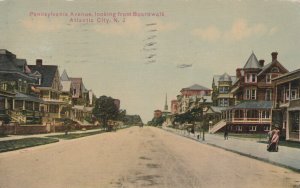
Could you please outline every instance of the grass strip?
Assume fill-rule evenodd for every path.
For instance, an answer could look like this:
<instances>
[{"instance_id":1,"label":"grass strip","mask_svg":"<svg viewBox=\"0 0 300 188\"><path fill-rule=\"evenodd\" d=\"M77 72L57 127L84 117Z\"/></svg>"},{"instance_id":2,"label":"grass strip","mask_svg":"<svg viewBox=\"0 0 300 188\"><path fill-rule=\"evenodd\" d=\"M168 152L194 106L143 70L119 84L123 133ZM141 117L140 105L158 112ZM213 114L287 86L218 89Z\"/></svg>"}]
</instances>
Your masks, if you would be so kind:
<instances>
[{"instance_id":1,"label":"grass strip","mask_svg":"<svg viewBox=\"0 0 300 188\"><path fill-rule=\"evenodd\" d=\"M47 136L47 137L51 138L64 139L68 140L69 139L73 139L89 136L99 134L106 132L107 131L101 130L99 131L90 132L82 133L72 133L59 135Z\"/></svg>"},{"instance_id":2,"label":"grass strip","mask_svg":"<svg viewBox=\"0 0 300 188\"><path fill-rule=\"evenodd\" d=\"M31 147L48 144L56 142L60 141L59 140L51 138L36 138L32 137L34 138L26 138L14 140L0 141L0 152L4 152L16 150L26 148Z\"/></svg>"}]
</instances>

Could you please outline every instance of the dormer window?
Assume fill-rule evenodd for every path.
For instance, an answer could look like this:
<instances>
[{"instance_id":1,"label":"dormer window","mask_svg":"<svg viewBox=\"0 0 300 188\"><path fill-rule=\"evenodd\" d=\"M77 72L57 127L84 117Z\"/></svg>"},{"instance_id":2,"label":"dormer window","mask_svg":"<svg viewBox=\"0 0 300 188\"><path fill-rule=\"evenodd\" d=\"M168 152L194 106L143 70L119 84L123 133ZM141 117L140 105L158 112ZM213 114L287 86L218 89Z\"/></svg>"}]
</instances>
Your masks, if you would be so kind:
<instances>
[{"instance_id":1,"label":"dormer window","mask_svg":"<svg viewBox=\"0 0 300 188\"><path fill-rule=\"evenodd\" d=\"M279 71L278 67L273 67L271 70L271 72L278 73Z\"/></svg>"}]
</instances>

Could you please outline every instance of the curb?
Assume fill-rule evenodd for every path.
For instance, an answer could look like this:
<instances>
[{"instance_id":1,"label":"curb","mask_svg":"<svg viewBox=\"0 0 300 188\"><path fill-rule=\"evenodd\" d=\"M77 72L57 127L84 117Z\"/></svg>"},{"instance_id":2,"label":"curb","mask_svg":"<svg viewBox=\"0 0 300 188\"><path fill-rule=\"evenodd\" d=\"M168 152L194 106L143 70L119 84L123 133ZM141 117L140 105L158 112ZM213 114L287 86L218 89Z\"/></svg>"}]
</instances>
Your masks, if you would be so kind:
<instances>
[{"instance_id":1,"label":"curb","mask_svg":"<svg viewBox=\"0 0 300 188\"><path fill-rule=\"evenodd\" d=\"M286 168L295 172L300 173L300 169L287 165L280 163L272 161L268 159L255 156L234 150L219 146L215 144L208 143L204 141L201 141L197 139L184 135L179 134L171 131L170 130L162 129L163 130L177 135L180 136L193 140L201 144L205 144L211 146L219 148L224 150L227 151L238 154L242 156L248 157L254 159L271 164L277 166L281 167Z\"/></svg>"}]
</instances>

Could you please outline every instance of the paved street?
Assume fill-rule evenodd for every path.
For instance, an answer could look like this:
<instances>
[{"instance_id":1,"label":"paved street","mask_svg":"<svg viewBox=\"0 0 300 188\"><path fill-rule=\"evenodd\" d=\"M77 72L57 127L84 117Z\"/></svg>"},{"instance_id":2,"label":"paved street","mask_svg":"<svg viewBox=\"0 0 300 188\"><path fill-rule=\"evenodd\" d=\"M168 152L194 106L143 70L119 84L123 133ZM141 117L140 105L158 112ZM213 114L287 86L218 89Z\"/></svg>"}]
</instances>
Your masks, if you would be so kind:
<instances>
[{"instance_id":1,"label":"paved street","mask_svg":"<svg viewBox=\"0 0 300 188\"><path fill-rule=\"evenodd\" d=\"M219 187L298 187L300 183L299 174L289 170L246 157L188 139L156 128L149 127L139 128L138 126L111 133L106 133L63 142L0 154L0 188L26 187L35 188L64 188L116 187Z\"/></svg>"}]
</instances>

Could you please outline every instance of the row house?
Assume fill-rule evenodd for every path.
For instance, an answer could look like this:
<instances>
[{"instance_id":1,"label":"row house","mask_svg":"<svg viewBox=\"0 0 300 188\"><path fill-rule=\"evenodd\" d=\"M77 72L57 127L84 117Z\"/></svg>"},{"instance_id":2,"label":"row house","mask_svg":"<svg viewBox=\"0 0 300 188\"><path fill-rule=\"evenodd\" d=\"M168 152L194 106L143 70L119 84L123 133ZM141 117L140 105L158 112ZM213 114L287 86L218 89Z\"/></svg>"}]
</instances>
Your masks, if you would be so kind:
<instances>
[{"instance_id":1,"label":"row house","mask_svg":"<svg viewBox=\"0 0 300 188\"><path fill-rule=\"evenodd\" d=\"M254 53L251 54L244 67L236 69L236 80L231 91L235 98L235 105L228 108L223 112L223 116L224 116L226 120L227 130L234 132L265 132L270 130L272 122L272 101L274 98L274 85L271 80L283 74L289 72L277 59L278 52L272 52L272 61L264 66L264 60L258 61Z\"/></svg>"},{"instance_id":2,"label":"row house","mask_svg":"<svg viewBox=\"0 0 300 188\"><path fill-rule=\"evenodd\" d=\"M234 105L234 101L235 102L233 94L230 92L232 88L233 82L234 84L236 80L236 76L231 76L226 73L222 74L224 75L214 75L212 85L212 96L213 106L224 107L226 107Z\"/></svg>"},{"instance_id":3,"label":"row house","mask_svg":"<svg viewBox=\"0 0 300 188\"><path fill-rule=\"evenodd\" d=\"M2 49L0 52L0 121L8 122L10 121L17 122L21 124L37 124L41 123L42 115L43 115L40 111L40 105L44 102L38 98L38 94L39 90L35 86L37 79L33 77L25 59L18 59L16 55L6 50Z\"/></svg>"},{"instance_id":4,"label":"row house","mask_svg":"<svg viewBox=\"0 0 300 188\"><path fill-rule=\"evenodd\" d=\"M175 112L175 111L180 114L180 113L184 113L190 109L195 102L201 98L203 98L206 102L207 103L211 103L211 92L212 90L206 87L196 84L186 88L182 88L180 92L181 92L181 94L177 96L177 103L173 102L172 105L172 111ZM174 109L175 105L173 104L176 104L177 109Z\"/></svg>"},{"instance_id":5,"label":"row house","mask_svg":"<svg viewBox=\"0 0 300 188\"><path fill-rule=\"evenodd\" d=\"M300 69L284 74L271 80L275 86L275 91L273 103L273 123L278 124L281 128L283 133L285 133L286 140L296 141L300 142L300 83Z\"/></svg>"}]
</instances>

